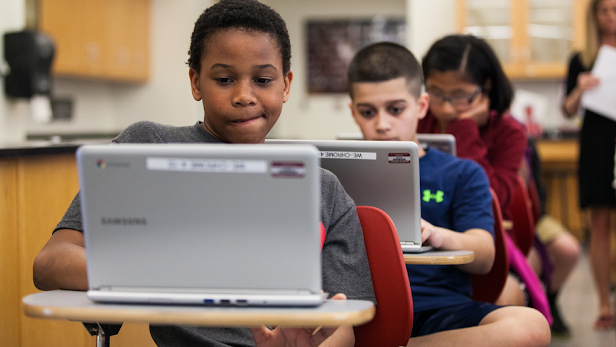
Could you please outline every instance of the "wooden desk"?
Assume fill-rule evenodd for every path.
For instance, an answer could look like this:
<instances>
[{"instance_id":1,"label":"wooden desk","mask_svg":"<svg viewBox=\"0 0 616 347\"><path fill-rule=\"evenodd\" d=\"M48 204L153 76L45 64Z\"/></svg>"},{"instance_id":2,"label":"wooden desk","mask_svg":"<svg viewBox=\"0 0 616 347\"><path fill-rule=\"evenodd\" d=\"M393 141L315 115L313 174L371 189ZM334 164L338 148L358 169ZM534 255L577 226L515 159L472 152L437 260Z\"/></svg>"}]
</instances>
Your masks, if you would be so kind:
<instances>
[{"instance_id":1,"label":"wooden desk","mask_svg":"<svg viewBox=\"0 0 616 347\"><path fill-rule=\"evenodd\" d=\"M433 251L414 254L404 253L405 264L424 265L455 265L468 264L474 260L474 253L471 251L442 251L437 250Z\"/></svg>"},{"instance_id":2,"label":"wooden desk","mask_svg":"<svg viewBox=\"0 0 616 347\"><path fill-rule=\"evenodd\" d=\"M545 140L539 140L537 143L537 150L541 161L542 169L547 170L568 170L577 171L577 160L579 156L579 145L578 140L574 139L572 140L561 140L557 141Z\"/></svg>"},{"instance_id":3,"label":"wooden desk","mask_svg":"<svg viewBox=\"0 0 616 347\"><path fill-rule=\"evenodd\" d=\"M559 220L582 242L585 238L586 222L583 214L579 207L577 167L579 154L579 144L577 140L563 140L557 141L541 140L537 142L537 149L541 162L542 173L546 191L546 213Z\"/></svg>"},{"instance_id":4,"label":"wooden desk","mask_svg":"<svg viewBox=\"0 0 616 347\"><path fill-rule=\"evenodd\" d=\"M75 291L56 290L28 295L22 299L22 310L28 317L47 319L64 319L74 321L113 323L127 322L161 324L180 324L210 326L246 326L269 325L294 326L320 326L359 325L369 321L374 317L375 309L372 302L360 300L328 300L323 305L316 307L216 307L195 306L103 304L96 303L88 299L85 292Z\"/></svg>"}]
</instances>

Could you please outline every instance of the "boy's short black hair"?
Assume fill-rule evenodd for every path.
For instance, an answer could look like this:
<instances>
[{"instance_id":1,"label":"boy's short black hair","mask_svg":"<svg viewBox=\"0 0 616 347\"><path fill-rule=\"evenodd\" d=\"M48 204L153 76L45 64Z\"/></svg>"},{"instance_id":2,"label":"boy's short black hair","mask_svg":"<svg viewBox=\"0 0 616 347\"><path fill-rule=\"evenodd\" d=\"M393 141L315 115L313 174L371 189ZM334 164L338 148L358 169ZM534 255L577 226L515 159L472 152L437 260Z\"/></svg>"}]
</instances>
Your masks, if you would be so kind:
<instances>
[{"instance_id":1,"label":"boy's short black hair","mask_svg":"<svg viewBox=\"0 0 616 347\"><path fill-rule=\"evenodd\" d=\"M283 74L285 75L290 71L291 61L291 47L289 35L284 21L280 15L270 7L253 0L223 0L208 8L202 13L195 23L190 46L188 64L190 68L200 73L202 57L208 42L212 35L220 31L231 29L240 29L270 34L275 40L282 58Z\"/></svg>"},{"instance_id":2,"label":"boy's short black hair","mask_svg":"<svg viewBox=\"0 0 616 347\"><path fill-rule=\"evenodd\" d=\"M490 89L486 90L490 100L490 108L497 111L499 116L509 109L513 98L513 89L510 82L506 76L495 53L485 41L472 35L449 35L435 42L424 56L422 63L424 75L427 81L431 72L461 71L470 83L474 83L485 88L487 83L491 84Z\"/></svg>"},{"instance_id":3,"label":"boy's short black hair","mask_svg":"<svg viewBox=\"0 0 616 347\"><path fill-rule=\"evenodd\" d=\"M414 55L405 47L395 43L389 42L379 42L363 48L355 55L350 64L347 72L348 88L349 94L353 99L353 84L364 82L383 82L398 78L403 77L407 80L408 89L411 94L418 98L421 93L421 89L423 82L423 77L421 67Z\"/></svg>"}]
</instances>

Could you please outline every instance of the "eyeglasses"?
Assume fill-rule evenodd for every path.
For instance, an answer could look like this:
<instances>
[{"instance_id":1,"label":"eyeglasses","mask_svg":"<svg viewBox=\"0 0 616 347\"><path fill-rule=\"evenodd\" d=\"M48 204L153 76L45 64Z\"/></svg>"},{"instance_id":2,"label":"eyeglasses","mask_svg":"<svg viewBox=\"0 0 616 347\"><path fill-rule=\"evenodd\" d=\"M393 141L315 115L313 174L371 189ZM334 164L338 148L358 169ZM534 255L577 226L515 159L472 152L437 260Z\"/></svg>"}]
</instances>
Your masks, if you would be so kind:
<instances>
[{"instance_id":1,"label":"eyeglasses","mask_svg":"<svg viewBox=\"0 0 616 347\"><path fill-rule=\"evenodd\" d=\"M475 99L479 96L482 90L482 86L478 86L476 90L469 96L455 96L451 97L428 91L430 98L430 102L440 106L444 104L445 102L449 102L454 108L462 108L470 106Z\"/></svg>"}]
</instances>

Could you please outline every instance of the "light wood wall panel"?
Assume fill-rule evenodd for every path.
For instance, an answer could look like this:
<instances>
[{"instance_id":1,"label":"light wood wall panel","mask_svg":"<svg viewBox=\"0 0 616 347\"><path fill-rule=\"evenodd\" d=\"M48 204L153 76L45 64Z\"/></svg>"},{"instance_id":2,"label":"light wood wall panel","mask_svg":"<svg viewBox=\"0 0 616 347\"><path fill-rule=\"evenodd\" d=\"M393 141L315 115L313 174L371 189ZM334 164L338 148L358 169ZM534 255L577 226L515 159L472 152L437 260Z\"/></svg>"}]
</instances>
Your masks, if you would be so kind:
<instances>
[{"instance_id":1,"label":"light wood wall panel","mask_svg":"<svg viewBox=\"0 0 616 347\"><path fill-rule=\"evenodd\" d=\"M18 205L19 235L20 273L20 296L22 297L39 291L33 285L33 274L32 267L34 259L51 235L52 230L63 215L70 202L78 191L77 175L74 155L56 155L58 156L32 157L20 159L18 166L18 188L19 200ZM33 319L21 314L21 347L51 346L83 347L89 343L90 338L87 332L80 323L48 320Z\"/></svg>"},{"instance_id":2,"label":"light wood wall panel","mask_svg":"<svg viewBox=\"0 0 616 347\"><path fill-rule=\"evenodd\" d=\"M75 158L73 154L36 157L29 157L6 161L0 161L0 207L0 270L2 289L0 297L0 346L10 346L35 347L41 346L58 347L78 347L95 346L95 338L90 336L80 322L75 322L37 319L26 317L20 310L20 298L39 291L33 286L32 267L34 259L51 235L52 231L60 220L72 200L78 191L78 182ZM114 347L155 346L150 336L147 324L125 324L118 335L110 338Z\"/></svg>"},{"instance_id":3,"label":"light wood wall panel","mask_svg":"<svg viewBox=\"0 0 616 347\"><path fill-rule=\"evenodd\" d=\"M17 228L17 160L0 160L0 344L8 346L20 346L20 328L18 319L20 312L19 269Z\"/></svg>"}]
</instances>

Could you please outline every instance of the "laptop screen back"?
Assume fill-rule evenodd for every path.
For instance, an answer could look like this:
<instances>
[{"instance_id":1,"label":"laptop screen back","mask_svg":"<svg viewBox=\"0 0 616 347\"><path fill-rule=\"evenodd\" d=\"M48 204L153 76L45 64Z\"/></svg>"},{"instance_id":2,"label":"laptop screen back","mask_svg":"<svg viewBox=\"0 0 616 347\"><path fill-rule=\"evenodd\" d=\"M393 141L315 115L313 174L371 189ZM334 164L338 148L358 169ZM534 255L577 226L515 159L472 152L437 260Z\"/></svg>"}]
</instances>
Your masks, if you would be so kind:
<instances>
[{"instance_id":1,"label":"laptop screen back","mask_svg":"<svg viewBox=\"0 0 616 347\"><path fill-rule=\"evenodd\" d=\"M183 290L288 291L303 290L317 292L321 290L319 213L320 199L318 153L313 146L274 146L198 144L149 145L82 146L78 152L78 160L89 284L90 289L119 288L146 288L150 290Z\"/></svg>"},{"instance_id":2,"label":"laptop screen back","mask_svg":"<svg viewBox=\"0 0 616 347\"><path fill-rule=\"evenodd\" d=\"M309 143L315 145L321 152L321 166L335 174L342 184L345 190L353 199L358 206L363 205L378 207L387 213L395 224L401 242L413 242L416 247L421 246L421 225L419 179L419 162L417 145L413 142L407 141L346 141L340 140L332 141L310 140L266 140L266 143Z\"/></svg>"}]
</instances>

